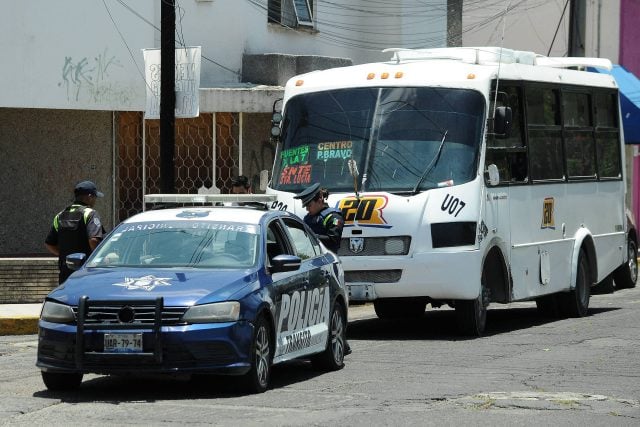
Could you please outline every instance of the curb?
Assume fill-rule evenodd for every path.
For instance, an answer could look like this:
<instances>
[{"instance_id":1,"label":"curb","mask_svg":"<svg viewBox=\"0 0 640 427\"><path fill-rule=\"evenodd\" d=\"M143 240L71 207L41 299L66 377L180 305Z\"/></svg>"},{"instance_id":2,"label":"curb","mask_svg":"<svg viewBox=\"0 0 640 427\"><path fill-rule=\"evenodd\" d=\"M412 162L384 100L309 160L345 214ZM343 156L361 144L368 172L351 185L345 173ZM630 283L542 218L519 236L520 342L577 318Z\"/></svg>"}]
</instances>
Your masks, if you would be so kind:
<instances>
[{"instance_id":1,"label":"curb","mask_svg":"<svg viewBox=\"0 0 640 427\"><path fill-rule=\"evenodd\" d=\"M28 317L16 318L0 318L0 335L21 335L38 334L38 322L39 318Z\"/></svg>"}]
</instances>

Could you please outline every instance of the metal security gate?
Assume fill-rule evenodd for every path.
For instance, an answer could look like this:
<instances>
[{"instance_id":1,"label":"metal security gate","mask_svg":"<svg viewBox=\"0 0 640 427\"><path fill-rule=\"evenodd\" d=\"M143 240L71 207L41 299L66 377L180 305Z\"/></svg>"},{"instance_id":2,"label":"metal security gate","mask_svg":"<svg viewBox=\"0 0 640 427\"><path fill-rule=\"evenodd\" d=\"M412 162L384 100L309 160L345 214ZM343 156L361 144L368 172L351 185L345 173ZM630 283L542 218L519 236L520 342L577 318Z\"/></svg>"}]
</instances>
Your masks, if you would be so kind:
<instances>
[{"instance_id":1,"label":"metal security gate","mask_svg":"<svg viewBox=\"0 0 640 427\"><path fill-rule=\"evenodd\" d=\"M229 193L231 189L231 178L241 173L241 132L240 113L201 113L199 117L187 119L176 119L175 158L175 191L180 194L195 194L203 187L209 189L214 186L222 193ZM116 158L115 197L116 203L114 225L131 216L142 211L143 203L143 194L160 193L160 120L143 120L142 112L120 112L115 114L116 120Z\"/></svg>"}]
</instances>

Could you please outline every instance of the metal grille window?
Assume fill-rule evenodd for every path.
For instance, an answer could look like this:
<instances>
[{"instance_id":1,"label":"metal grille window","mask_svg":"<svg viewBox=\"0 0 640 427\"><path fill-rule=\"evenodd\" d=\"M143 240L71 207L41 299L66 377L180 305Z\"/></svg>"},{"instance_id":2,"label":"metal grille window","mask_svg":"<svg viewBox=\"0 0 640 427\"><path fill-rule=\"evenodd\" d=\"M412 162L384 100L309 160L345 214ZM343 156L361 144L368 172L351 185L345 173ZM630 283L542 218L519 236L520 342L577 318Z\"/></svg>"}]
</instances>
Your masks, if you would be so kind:
<instances>
[{"instance_id":1,"label":"metal grille window","mask_svg":"<svg viewBox=\"0 0 640 427\"><path fill-rule=\"evenodd\" d=\"M210 189L214 188L221 193L230 193L232 178L240 173L241 154L240 131L241 126L239 113L201 113L198 118L176 119L175 160L175 191L180 194L197 193L201 188ZM159 120L143 120L141 112L121 112L116 115L116 217L116 223L142 211L142 194L158 193L160 189L160 143Z\"/></svg>"}]
</instances>

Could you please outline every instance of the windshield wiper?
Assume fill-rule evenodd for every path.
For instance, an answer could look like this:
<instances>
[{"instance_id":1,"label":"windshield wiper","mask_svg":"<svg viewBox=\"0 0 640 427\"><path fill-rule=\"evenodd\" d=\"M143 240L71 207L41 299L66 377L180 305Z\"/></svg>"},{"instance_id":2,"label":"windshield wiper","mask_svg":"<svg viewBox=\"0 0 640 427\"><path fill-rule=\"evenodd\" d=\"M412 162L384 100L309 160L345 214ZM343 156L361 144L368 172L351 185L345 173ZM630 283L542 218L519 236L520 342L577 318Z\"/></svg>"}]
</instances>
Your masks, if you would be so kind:
<instances>
[{"instance_id":1,"label":"windshield wiper","mask_svg":"<svg viewBox=\"0 0 640 427\"><path fill-rule=\"evenodd\" d=\"M440 158L445 141L448 133L448 128L444 133L436 154L431 162L425 169L425 170L418 181L413 188L412 193L417 195L418 191L417 190L424 180L436 165Z\"/></svg>"}]
</instances>

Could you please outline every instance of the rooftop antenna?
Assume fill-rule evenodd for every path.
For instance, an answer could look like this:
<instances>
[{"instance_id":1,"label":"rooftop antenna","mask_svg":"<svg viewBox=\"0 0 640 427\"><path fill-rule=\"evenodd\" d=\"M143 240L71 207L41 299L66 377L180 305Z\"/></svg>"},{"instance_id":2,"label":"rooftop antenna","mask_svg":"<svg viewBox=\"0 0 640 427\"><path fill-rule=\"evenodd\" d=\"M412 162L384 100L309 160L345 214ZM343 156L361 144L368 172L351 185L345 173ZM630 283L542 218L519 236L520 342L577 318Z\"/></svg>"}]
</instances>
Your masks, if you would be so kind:
<instances>
[{"instance_id":1,"label":"rooftop antenna","mask_svg":"<svg viewBox=\"0 0 640 427\"><path fill-rule=\"evenodd\" d=\"M494 108L492 112L492 119L495 124L495 114L497 103L498 92L499 86L500 72L502 55L504 42L504 38L506 26L506 21L507 13L511 6L511 0L507 4L507 0L505 0L505 10L503 16L503 25L500 46L500 51L498 61L498 67L497 74L495 91L494 96Z\"/></svg>"}]
</instances>

